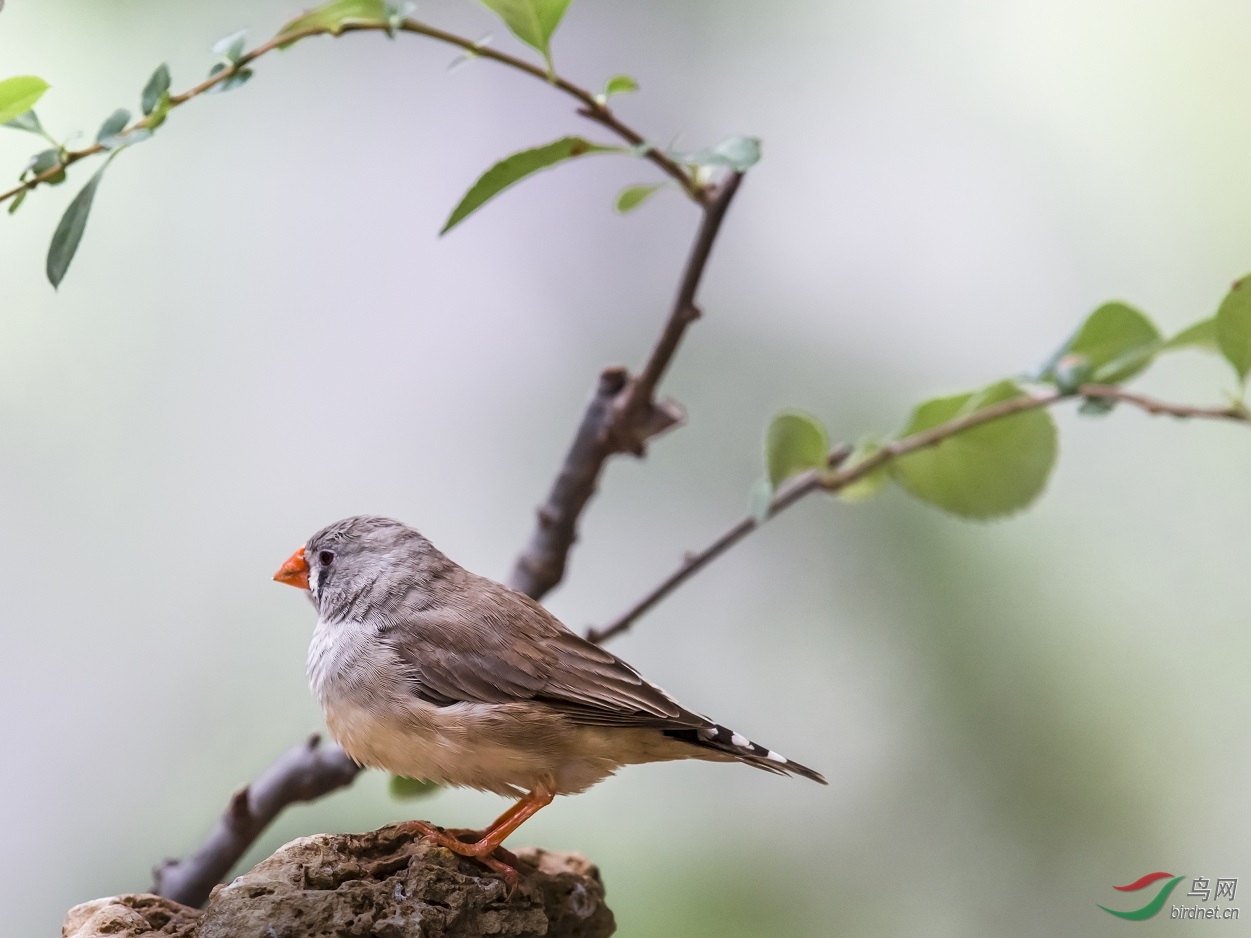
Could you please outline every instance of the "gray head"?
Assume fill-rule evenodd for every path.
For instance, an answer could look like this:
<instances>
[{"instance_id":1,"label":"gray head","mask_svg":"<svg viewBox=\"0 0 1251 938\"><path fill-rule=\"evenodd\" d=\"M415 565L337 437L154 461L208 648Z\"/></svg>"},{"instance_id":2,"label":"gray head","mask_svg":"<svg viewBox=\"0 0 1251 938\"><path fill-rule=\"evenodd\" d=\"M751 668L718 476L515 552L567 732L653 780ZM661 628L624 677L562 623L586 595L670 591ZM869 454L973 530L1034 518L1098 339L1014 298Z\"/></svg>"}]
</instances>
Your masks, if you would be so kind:
<instances>
[{"instance_id":1,"label":"gray head","mask_svg":"<svg viewBox=\"0 0 1251 938\"><path fill-rule=\"evenodd\" d=\"M336 522L315 533L275 576L276 580L307 589L322 619L361 618L371 610L427 586L450 566L450 562L418 531L392 519L362 514Z\"/></svg>"}]
</instances>

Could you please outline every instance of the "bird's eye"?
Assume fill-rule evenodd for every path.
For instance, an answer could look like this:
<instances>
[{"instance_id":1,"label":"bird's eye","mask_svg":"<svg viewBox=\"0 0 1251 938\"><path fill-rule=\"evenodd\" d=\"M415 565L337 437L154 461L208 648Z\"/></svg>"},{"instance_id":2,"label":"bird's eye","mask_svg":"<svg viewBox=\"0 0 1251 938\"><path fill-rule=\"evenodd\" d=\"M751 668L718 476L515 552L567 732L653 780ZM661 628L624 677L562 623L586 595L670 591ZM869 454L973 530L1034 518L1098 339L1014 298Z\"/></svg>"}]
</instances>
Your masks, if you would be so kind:
<instances>
[{"instance_id":1,"label":"bird's eye","mask_svg":"<svg viewBox=\"0 0 1251 938\"><path fill-rule=\"evenodd\" d=\"M329 550L321 550L318 555L318 563L322 566L329 566L335 558L334 552Z\"/></svg>"}]
</instances>

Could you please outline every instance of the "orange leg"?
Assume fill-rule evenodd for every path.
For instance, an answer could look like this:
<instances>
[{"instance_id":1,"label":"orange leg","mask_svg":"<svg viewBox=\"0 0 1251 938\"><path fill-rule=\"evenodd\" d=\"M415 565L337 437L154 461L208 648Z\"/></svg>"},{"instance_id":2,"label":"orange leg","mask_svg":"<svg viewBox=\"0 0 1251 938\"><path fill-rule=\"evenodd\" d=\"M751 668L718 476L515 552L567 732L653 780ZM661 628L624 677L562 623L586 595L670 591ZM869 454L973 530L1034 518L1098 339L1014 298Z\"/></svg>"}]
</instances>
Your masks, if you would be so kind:
<instances>
[{"instance_id":1,"label":"orange leg","mask_svg":"<svg viewBox=\"0 0 1251 938\"><path fill-rule=\"evenodd\" d=\"M553 800L554 792L541 784L509 808L486 829L476 843L464 843L451 833L421 821L408 822L405 826L410 829L459 855L474 858L502 876L509 885L509 897L516 890L519 875L514 868L492 856L503 841L527 820Z\"/></svg>"},{"instance_id":2,"label":"orange leg","mask_svg":"<svg viewBox=\"0 0 1251 938\"><path fill-rule=\"evenodd\" d=\"M446 833L450 834L463 843L474 843L486 836L487 831L497 828L511 819L521 808L525 802L523 798L513 804L484 830L480 829L468 829L464 828L444 829Z\"/></svg>"},{"instance_id":3,"label":"orange leg","mask_svg":"<svg viewBox=\"0 0 1251 938\"><path fill-rule=\"evenodd\" d=\"M499 828L503 825L511 821L527 802L527 798L521 798L506 810L484 830L477 833L476 839L480 840L489 832Z\"/></svg>"}]
</instances>

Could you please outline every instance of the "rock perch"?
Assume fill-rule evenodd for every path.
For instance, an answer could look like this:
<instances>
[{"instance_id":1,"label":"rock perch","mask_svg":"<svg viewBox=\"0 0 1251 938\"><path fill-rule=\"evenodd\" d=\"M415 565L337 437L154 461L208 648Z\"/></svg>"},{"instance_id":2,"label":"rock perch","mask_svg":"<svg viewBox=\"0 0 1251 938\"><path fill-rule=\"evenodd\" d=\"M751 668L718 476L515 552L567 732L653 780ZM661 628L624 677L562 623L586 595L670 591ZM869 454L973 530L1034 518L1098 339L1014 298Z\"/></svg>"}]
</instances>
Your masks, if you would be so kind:
<instances>
[{"instance_id":1,"label":"rock perch","mask_svg":"<svg viewBox=\"0 0 1251 938\"><path fill-rule=\"evenodd\" d=\"M525 848L516 851L521 882L510 901L503 881L474 862L412 837L393 826L364 834L325 834L296 839L229 884L216 887L203 911L149 894L123 895L84 903L70 910L63 927L63 938L130 938L134 936L181 938L529 938L606 938L616 930L597 868L580 855Z\"/></svg>"}]
</instances>

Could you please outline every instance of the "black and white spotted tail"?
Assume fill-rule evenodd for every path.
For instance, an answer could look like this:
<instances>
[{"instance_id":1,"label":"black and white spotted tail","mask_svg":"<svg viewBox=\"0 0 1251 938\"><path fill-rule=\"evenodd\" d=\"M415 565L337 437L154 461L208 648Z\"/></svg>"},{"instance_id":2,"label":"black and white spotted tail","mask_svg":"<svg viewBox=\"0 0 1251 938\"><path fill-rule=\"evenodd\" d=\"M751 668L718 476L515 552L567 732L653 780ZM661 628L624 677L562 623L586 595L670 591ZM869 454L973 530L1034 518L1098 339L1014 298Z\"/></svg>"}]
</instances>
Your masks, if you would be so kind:
<instances>
[{"instance_id":1,"label":"black and white spotted tail","mask_svg":"<svg viewBox=\"0 0 1251 938\"><path fill-rule=\"evenodd\" d=\"M793 761L734 732L723 726L711 723L703 727L664 731L666 735L700 747L724 753L739 761L760 769L783 775L793 774L802 776L822 784L829 784L819 772Z\"/></svg>"}]
</instances>

